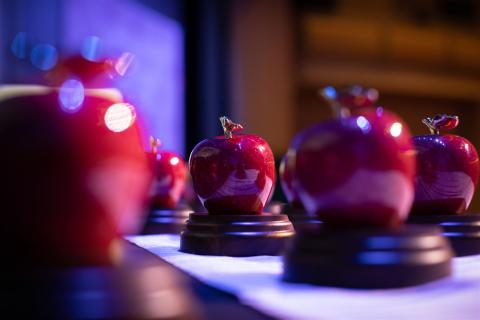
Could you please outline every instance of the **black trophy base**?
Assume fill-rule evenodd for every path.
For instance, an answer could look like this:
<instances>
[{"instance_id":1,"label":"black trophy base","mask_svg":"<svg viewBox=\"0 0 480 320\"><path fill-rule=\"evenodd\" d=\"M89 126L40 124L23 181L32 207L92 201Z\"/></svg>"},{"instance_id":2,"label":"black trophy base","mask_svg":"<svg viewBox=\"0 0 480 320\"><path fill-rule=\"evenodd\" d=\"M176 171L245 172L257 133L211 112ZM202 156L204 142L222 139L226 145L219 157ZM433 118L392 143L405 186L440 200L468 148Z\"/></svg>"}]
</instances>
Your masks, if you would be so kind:
<instances>
[{"instance_id":1,"label":"black trophy base","mask_svg":"<svg viewBox=\"0 0 480 320\"><path fill-rule=\"evenodd\" d=\"M327 286L370 289L403 287L422 284L448 276L451 272L451 264L452 252L448 242L441 234L441 230L433 226L407 225L392 230L366 229L361 230L332 228L322 225L315 231L297 233L284 258L284 270L283 279L288 282L305 283Z\"/></svg>"},{"instance_id":2,"label":"black trophy base","mask_svg":"<svg viewBox=\"0 0 480 320\"><path fill-rule=\"evenodd\" d=\"M180 233L184 227L190 213L191 213L191 209L176 209L172 210L166 209L155 209L151 211L147 219L146 223L142 232L143 235L152 234L180 234Z\"/></svg>"},{"instance_id":3,"label":"black trophy base","mask_svg":"<svg viewBox=\"0 0 480 320\"><path fill-rule=\"evenodd\" d=\"M448 238L456 256L464 256L480 254L480 214L466 214L464 215L414 215L410 216L409 221L410 222L418 224L431 224L441 226L443 229L443 235Z\"/></svg>"},{"instance_id":4,"label":"black trophy base","mask_svg":"<svg viewBox=\"0 0 480 320\"><path fill-rule=\"evenodd\" d=\"M96 266L50 269L31 267L27 270L12 270L8 272L2 272L2 286L0 290L0 311L2 315L11 314L17 318L40 319L195 319L201 318L199 306L192 294L183 275L148 252L130 243L122 242L120 261L113 266Z\"/></svg>"},{"instance_id":5,"label":"black trophy base","mask_svg":"<svg viewBox=\"0 0 480 320\"><path fill-rule=\"evenodd\" d=\"M281 215L265 213L258 215L216 215L196 213L191 213L181 236L180 251L182 252L203 255L236 256L278 255L282 254L288 242L294 234L293 226L286 215Z\"/></svg>"},{"instance_id":6,"label":"black trophy base","mask_svg":"<svg viewBox=\"0 0 480 320\"><path fill-rule=\"evenodd\" d=\"M309 215L304 209L295 207L287 203L276 202L272 202L268 207L267 211L276 214L285 214L288 216L294 227L298 231L309 230L313 230L317 228L321 223L318 217Z\"/></svg>"}]
</instances>

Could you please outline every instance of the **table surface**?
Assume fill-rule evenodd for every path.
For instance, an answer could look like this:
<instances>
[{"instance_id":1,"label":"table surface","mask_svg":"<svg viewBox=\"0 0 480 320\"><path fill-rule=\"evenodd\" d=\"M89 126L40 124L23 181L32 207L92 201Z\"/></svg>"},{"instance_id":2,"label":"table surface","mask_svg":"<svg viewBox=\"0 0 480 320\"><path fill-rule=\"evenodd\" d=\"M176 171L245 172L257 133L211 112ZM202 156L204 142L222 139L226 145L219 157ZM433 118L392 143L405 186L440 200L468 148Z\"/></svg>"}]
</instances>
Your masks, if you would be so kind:
<instances>
[{"instance_id":1,"label":"table surface","mask_svg":"<svg viewBox=\"0 0 480 320\"><path fill-rule=\"evenodd\" d=\"M203 283L190 275L175 267L180 272L186 277L188 285L192 291L193 295L198 301L201 307L205 319L212 320L224 320L227 314L229 320L266 320L275 319L239 302L235 295L225 292ZM163 259L157 256L145 249L137 246L134 244L130 244L154 256L162 264L168 263Z\"/></svg>"},{"instance_id":2,"label":"table surface","mask_svg":"<svg viewBox=\"0 0 480 320\"><path fill-rule=\"evenodd\" d=\"M87 306L82 303L78 304L79 309L70 303L65 302L64 295L73 296L80 296L88 293L83 289L91 287L92 292L98 293L99 286L95 284L104 283L103 277L108 275L110 268L98 267L75 267L77 268L49 269L41 269L35 268L23 270L16 270L5 268L0 273L0 314L5 318L25 318L29 319L42 318L83 318L84 313L81 309ZM126 262L153 267L158 270L174 269L172 274L178 282L182 283L195 299L194 305L198 306L199 319L224 319L227 314L230 320L250 319L255 320L263 320L272 318L240 303L235 296L219 290L205 284L178 269L152 253L132 243L125 241L122 248ZM114 302L117 292L102 291L102 294L110 294ZM162 276L170 273L153 273L148 276ZM106 298L105 307L115 307L108 305L110 299ZM89 308L95 309L99 306L89 304ZM65 303L73 308L64 309ZM66 311L71 316L65 317Z\"/></svg>"},{"instance_id":3,"label":"table surface","mask_svg":"<svg viewBox=\"0 0 480 320\"><path fill-rule=\"evenodd\" d=\"M237 258L193 255L179 252L179 235L132 236L129 240L153 253L189 275L203 283L234 295L243 304L248 305L264 313L254 315L261 319L269 318L263 314L282 319L386 319L411 319L415 318L456 319L479 319L480 309L480 255L468 257L455 258L453 262L453 273L451 277L418 286L397 289L379 290L358 290L286 283L280 280L282 272L282 257L268 256ZM233 315L236 311L226 308L224 310ZM209 295L203 295L201 289L198 295L204 299ZM239 303L231 299L232 306Z\"/></svg>"}]
</instances>

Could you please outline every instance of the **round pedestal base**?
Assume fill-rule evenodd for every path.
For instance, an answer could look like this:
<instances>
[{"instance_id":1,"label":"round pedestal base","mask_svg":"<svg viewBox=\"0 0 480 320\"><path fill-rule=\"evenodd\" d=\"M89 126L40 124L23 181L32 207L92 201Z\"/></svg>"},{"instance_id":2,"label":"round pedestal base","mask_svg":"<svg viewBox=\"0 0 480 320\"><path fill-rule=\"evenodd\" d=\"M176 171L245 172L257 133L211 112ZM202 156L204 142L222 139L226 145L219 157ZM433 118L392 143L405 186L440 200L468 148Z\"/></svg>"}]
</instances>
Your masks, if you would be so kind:
<instances>
[{"instance_id":1,"label":"round pedestal base","mask_svg":"<svg viewBox=\"0 0 480 320\"><path fill-rule=\"evenodd\" d=\"M274 255L280 255L284 250L287 243L294 234L293 226L286 215L272 214L265 213L260 215L219 215L191 213L184 230L181 235L180 251L190 253L204 255L239 256Z\"/></svg>"},{"instance_id":2,"label":"round pedestal base","mask_svg":"<svg viewBox=\"0 0 480 320\"><path fill-rule=\"evenodd\" d=\"M181 274L146 251L131 244L124 243L121 260L116 266L99 266L53 269L46 269L14 270L7 273L3 272L3 278L0 294L2 301L0 309L3 315L12 313L13 318L61 319L201 319L199 307L186 285L186 281Z\"/></svg>"},{"instance_id":3,"label":"round pedestal base","mask_svg":"<svg viewBox=\"0 0 480 320\"><path fill-rule=\"evenodd\" d=\"M156 210L152 210L147 220L144 228L141 234L179 234L184 227L189 215L192 211L189 209L183 209L173 210L160 209Z\"/></svg>"},{"instance_id":4,"label":"round pedestal base","mask_svg":"<svg viewBox=\"0 0 480 320\"><path fill-rule=\"evenodd\" d=\"M452 252L447 240L442 237L440 229L436 227L410 225L391 230L364 230L330 228L323 225L314 231L297 233L284 258L284 269L283 280L290 282L306 283L329 286L356 288L387 288L402 287L421 284L448 276L451 272L451 262Z\"/></svg>"},{"instance_id":5,"label":"round pedestal base","mask_svg":"<svg viewBox=\"0 0 480 320\"><path fill-rule=\"evenodd\" d=\"M440 215L410 216L409 221L410 222L418 224L432 224L440 226L443 228L443 235L448 238L456 256L464 256L480 254L480 214L466 214L464 215Z\"/></svg>"},{"instance_id":6,"label":"round pedestal base","mask_svg":"<svg viewBox=\"0 0 480 320\"><path fill-rule=\"evenodd\" d=\"M321 222L318 217L309 215L304 209L296 208L288 204L284 205L283 213L288 215L290 220L294 226L295 230L300 231L307 231L311 230L311 231L315 230L320 226Z\"/></svg>"},{"instance_id":7,"label":"round pedestal base","mask_svg":"<svg viewBox=\"0 0 480 320\"><path fill-rule=\"evenodd\" d=\"M296 231L309 230L313 230L317 228L321 223L318 217L309 215L304 209L294 207L287 203L273 202L268 206L267 211L276 214L285 214L288 216L294 227Z\"/></svg>"}]
</instances>

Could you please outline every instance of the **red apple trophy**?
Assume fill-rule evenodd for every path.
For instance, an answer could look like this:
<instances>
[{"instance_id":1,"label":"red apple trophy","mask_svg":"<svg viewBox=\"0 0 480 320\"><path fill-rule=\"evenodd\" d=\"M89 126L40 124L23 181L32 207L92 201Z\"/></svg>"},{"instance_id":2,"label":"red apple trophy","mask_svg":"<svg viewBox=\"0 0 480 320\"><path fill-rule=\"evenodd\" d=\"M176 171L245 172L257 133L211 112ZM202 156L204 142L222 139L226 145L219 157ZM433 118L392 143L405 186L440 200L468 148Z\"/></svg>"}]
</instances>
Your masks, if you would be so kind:
<instances>
[{"instance_id":1,"label":"red apple trophy","mask_svg":"<svg viewBox=\"0 0 480 320\"><path fill-rule=\"evenodd\" d=\"M150 136L150 142L151 150L146 154L149 160L154 174L154 179L151 190L151 209L142 233L145 234L178 234L182 229L190 211L189 207L180 203L181 198L185 191L187 179L188 171L187 165L180 155L172 151L160 149L161 141Z\"/></svg>"},{"instance_id":2,"label":"red apple trophy","mask_svg":"<svg viewBox=\"0 0 480 320\"><path fill-rule=\"evenodd\" d=\"M151 172L141 141L141 130L136 108L123 100L122 94L97 78L108 78L101 70L113 70L112 62L91 62L76 56L59 64L49 75L52 86L28 85L0 85L0 141L3 153L0 162L2 184L0 195L2 206L2 217L0 237L3 244L2 284L0 291L2 298L2 313L15 314L17 318L69 319L78 318L105 319L185 319L193 313L194 303L179 276L170 268L155 261L151 256L127 244L122 235L138 232L141 225L151 177ZM170 301L177 301L173 307Z\"/></svg>"},{"instance_id":3,"label":"red apple trophy","mask_svg":"<svg viewBox=\"0 0 480 320\"><path fill-rule=\"evenodd\" d=\"M403 224L409 213L414 195L415 154L408 128L399 117L381 107L370 107L378 94L375 90L355 86L338 91L332 87L325 87L320 93L333 109L336 118L313 126L302 131L296 138L289 151L295 172L292 183L294 189L309 214L318 216L322 223L318 228L298 232L285 256L284 267L284 281L299 282L345 287L370 288L384 288L408 286L432 281L450 275L451 251L448 241L442 237L439 227L410 225Z\"/></svg>"},{"instance_id":4,"label":"red apple trophy","mask_svg":"<svg viewBox=\"0 0 480 320\"><path fill-rule=\"evenodd\" d=\"M480 166L478 154L474 146L466 139L458 135L446 134L440 134L440 130L450 130L456 128L459 122L459 117L440 114L433 118L427 117L422 121L430 130L431 134L417 136L413 139L417 154L418 171L415 179L416 191L410 221L416 223L437 224L443 228L444 234L450 241L457 256L480 254L480 214L465 214L472 200L479 176Z\"/></svg>"},{"instance_id":5,"label":"red apple trophy","mask_svg":"<svg viewBox=\"0 0 480 320\"><path fill-rule=\"evenodd\" d=\"M244 128L240 125L235 123L225 117L220 118L225 135L204 140L197 144L190 155L189 166L194 189L208 213L191 213L181 237L180 251L190 253L208 255L244 256L265 255L277 255L283 251L287 242L293 234L293 228L286 215L264 213L263 209L270 197L275 181L275 166L272 152L267 142L260 137L255 135L236 133Z\"/></svg>"}]
</instances>

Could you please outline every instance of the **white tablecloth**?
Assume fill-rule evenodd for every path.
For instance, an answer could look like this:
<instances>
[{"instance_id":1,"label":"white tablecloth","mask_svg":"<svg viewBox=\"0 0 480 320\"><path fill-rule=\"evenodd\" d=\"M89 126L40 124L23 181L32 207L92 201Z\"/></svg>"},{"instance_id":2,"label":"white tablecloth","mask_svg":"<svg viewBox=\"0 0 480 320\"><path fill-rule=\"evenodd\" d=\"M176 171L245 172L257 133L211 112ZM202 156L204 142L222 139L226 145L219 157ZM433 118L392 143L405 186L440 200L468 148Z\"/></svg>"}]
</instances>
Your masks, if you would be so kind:
<instances>
[{"instance_id":1,"label":"white tablecloth","mask_svg":"<svg viewBox=\"0 0 480 320\"><path fill-rule=\"evenodd\" d=\"M236 295L241 302L272 316L283 319L386 319L390 320L401 319L417 319L480 320L480 255L454 259L454 272L452 277L424 285L401 289L379 290L357 290L285 283L280 280L282 269L281 257L264 256L241 258L206 256L187 254L179 252L179 235L154 235L152 236L135 236L126 238L135 244L148 250L191 275L207 284Z\"/></svg>"}]
</instances>

